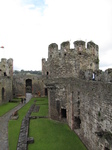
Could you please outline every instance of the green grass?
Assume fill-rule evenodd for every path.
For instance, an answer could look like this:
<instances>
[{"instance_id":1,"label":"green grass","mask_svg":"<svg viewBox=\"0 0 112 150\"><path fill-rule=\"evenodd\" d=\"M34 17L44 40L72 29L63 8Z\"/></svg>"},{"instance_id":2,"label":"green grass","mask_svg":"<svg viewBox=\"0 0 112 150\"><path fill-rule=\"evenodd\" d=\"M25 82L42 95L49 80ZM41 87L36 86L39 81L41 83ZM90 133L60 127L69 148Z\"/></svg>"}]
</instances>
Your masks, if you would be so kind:
<instances>
[{"instance_id":1,"label":"green grass","mask_svg":"<svg viewBox=\"0 0 112 150\"><path fill-rule=\"evenodd\" d=\"M55 121L48 119L34 119L30 120L29 135L29 137L34 137L34 143L28 145L28 150L69 150L86 150L85 146L82 143L74 132L69 128L67 124L65 124ZM48 102L47 98L32 98L29 102L18 111L19 117L19 119L17 120L10 120L8 126L8 132L9 146L9 150L16 150L17 146L18 139L19 137L19 133L21 125L22 120L31 106L34 102L34 100L38 100L35 103L40 106L40 109L38 113L32 113L32 116L48 116Z\"/></svg>"},{"instance_id":2,"label":"green grass","mask_svg":"<svg viewBox=\"0 0 112 150\"><path fill-rule=\"evenodd\" d=\"M0 116L4 115L6 113L12 109L12 108L16 107L19 103L20 102L19 99L17 103L9 102L5 104L0 105ZM18 99L13 99L16 101Z\"/></svg>"},{"instance_id":3,"label":"green grass","mask_svg":"<svg viewBox=\"0 0 112 150\"><path fill-rule=\"evenodd\" d=\"M17 120L10 120L8 126L8 132L9 146L9 150L16 150L17 146L17 144L19 136L20 129L22 121L22 120L28 111L31 106L34 102L35 99L36 101L36 98L32 98L29 102L18 111L19 119ZM44 100L47 101L47 99L45 98L40 98L37 100L40 100L36 102L36 104L38 103L42 103L40 102Z\"/></svg>"},{"instance_id":4,"label":"green grass","mask_svg":"<svg viewBox=\"0 0 112 150\"><path fill-rule=\"evenodd\" d=\"M34 144L29 144L28 146L28 150L86 150L85 146L82 143L74 132L70 130L70 129L67 124L60 123L52 120L46 119L38 119L34 120L30 120L30 124L29 135L30 137L34 137Z\"/></svg>"},{"instance_id":5,"label":"green grass","mask_svg":"<svg viewBox=\"0 0 112 150\"><path fill-rule=\"evenodd\" d=\"M28 150L37 150L35 149L44 150L79 150L86 150L85 146L83 144L75 133L69 128L67 124L65 124L55 121L48 119L37 119L35 120L30 120L29 137L34 137L34 144L29 144L28 146ZM38 113L32 113L32 116L48 116L48 103L46 99L43 101L37 101L37 103L36 104L40 106L40 109Z\"/></svg>"},{"instance_id":6,"label":"green grass","mask_svg":"<svg viewBox=\"0 0 112 150\"><path fill-rule=\"evenodd\" d=\"M36 102L37 105L40 106L39 112L38 113L34 113L34 112L30 115L33 116L48 116L48 99L46 98L43 99L42 97L40 101L39 98Z\"/></svg>"}]
</instances>

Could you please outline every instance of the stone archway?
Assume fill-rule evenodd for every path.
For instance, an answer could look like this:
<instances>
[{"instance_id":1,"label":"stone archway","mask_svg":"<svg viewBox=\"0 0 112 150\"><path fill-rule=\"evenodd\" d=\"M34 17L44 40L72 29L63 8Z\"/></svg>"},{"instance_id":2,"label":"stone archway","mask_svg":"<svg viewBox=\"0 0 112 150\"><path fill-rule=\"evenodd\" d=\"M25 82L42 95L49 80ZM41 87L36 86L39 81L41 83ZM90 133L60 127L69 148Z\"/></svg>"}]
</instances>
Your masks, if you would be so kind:
<instances>
[{"instance_id":1,"label":"stone archway","mask_svg":"<svg viewBox=\"0 0 112 150\"><path fill-rule=\"evenodd\" d=\"M32 93L32 80L30 79L26 79L26 93Z\"/></svg>"}]
</instances>

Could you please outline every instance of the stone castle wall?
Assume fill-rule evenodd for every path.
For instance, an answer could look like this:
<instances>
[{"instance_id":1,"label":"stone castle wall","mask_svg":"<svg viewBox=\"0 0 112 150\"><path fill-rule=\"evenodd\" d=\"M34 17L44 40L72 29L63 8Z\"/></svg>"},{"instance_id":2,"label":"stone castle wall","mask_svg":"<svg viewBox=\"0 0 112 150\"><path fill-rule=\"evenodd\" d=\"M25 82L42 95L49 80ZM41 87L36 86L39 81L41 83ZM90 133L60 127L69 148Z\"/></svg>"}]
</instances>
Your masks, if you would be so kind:
<instances>
[{"instance_id":1,"label":"stone castle wall","mask_svg":"<svg viewBox=\"0 0 112 150\"><path fill-rule=\"evenodd\" d=\"M44 96L45 94L45 86L43 82L42 77L38 75L29 74L26 74L22 75L14 75L13 78L13 96L16 97L21 96L25 96L27 92L28 93L32 93L33 96L37 95L37 96L41 95L39 96ZM30 80L31 81L31 85L27 85L27 80Z\"/></svg>"},{"instance_id":2,"label":"stone castle wall","mask_svg":"<svg viewBox=\"0 0 112 150\"><path fill-rule=\"evenodd\" d=\"M94 81L88 81L80 79L74 78L62 79L64 78L60 78L58 79L47 79L45 82L49 90L48 94L49 98L49 114L50 118L55 119L61 121L63 121L63 119L67 119L66 120L71 129L75 131L90 150L102 150L106 147L110 150L112 150L112 93L109 91L112 91L112 84L110 83L106 83ZM66 111L66 115L62 114L62 110Z\"/></svg>"},{"instance_id":3,"label":"stone castle wall","mask_svg":"<svg viewBox=\"0 0 112 150\"><path fill-rule=\"evenodd\" d=\"M12 94L13 96L12 91L13 91L12 88L13 71L13 61L12 59L8 59L8 60L4 58L2 60L1 58L0 67L0 104L3 103L5 103L12 99Z\"/></svg>"},{"instance_id":4,"label":"stone castle wall","mask_svg":"<svg viewBox=\"0 0 112 150\"><path fill-rule=\"evenodd\" d=\"M48 60L42 59L42 74L44 78L44 82L48 89L49 107L49 117L57 120L67 122L71 129L75 131L79 136L89 150L112 150L112 92L111 94L112 88L112 69L108 69L104 72L101 70L99 70L99 58L98 45L92 42L87 42L87 48L85 48L85 41L74 41L74 49L70 49L70 42L63 42L61 45L61 50L58 50L58 46L54 43L49 45L48 52ZM95 78L94 82L92 79L94 72Z\"/></svg>"}]
</instances>

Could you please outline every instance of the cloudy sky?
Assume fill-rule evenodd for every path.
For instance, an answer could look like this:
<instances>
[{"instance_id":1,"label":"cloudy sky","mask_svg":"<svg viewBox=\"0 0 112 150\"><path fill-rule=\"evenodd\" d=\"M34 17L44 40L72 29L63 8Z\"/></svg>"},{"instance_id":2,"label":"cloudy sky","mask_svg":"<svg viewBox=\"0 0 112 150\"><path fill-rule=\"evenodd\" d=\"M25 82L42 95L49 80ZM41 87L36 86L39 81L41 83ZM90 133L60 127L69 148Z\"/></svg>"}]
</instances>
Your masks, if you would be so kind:
<instances>
[{"instance_id":1,"label":"cloudy sky","mask_svg":"<svg viewBox=\"0 0 112 150\"><path fill-rule=\"evenodd\" d=\"M4 45L4 49L0 48L0 58L13 58L14 64L14 70L22 70L20 69L29 70L41 70L41 58L48 58L48 45L52 43L57 43L60 50L60 44L65 41L69 40L71 44L71 48L73 48L73 42L77 40L83 40L87 42L91 40L99 45L100 69L104 70L108 68L112 68L112 25L112 0L0 0L0 46Z\"/></svg>"}]
</instances>

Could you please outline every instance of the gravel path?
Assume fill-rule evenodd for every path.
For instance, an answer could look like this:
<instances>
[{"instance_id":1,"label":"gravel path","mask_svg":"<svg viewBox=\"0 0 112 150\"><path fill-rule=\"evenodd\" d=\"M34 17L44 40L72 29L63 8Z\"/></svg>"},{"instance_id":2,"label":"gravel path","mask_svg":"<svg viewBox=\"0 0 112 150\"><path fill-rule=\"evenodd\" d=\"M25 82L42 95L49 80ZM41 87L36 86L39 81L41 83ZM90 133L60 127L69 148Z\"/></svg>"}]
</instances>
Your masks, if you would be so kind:
<instances>
[{"instance_id":1,"label":"gravel path","mask_svg":"<svg viewBox=\"0 0 112 150\"><path fill-rule=\"evenodd\" d=\"M14 111L18 110L24 106L25 104L20 104L14 108L7 113L1 117L0 118L0 150L9 150L8 145L8 122L10 119L10 117ZM32 98L32 95L30 93L26 93L26 103Z\"/></svg>"}]
</instances>

